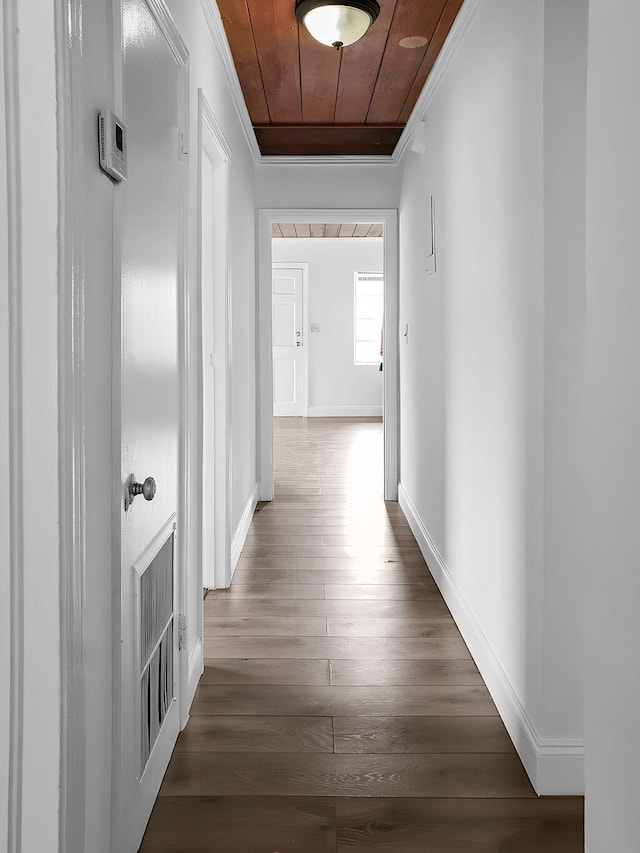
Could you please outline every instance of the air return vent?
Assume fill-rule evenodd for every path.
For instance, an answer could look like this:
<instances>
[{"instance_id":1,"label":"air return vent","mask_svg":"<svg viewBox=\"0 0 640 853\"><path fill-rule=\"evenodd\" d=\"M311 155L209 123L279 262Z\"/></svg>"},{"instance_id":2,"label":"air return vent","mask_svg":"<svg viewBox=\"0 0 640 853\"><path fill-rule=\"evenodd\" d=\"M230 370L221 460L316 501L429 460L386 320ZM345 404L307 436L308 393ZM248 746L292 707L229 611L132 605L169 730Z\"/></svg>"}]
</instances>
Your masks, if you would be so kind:
<instances>
[{"instance_id":1,"label":"air return vent","mask_svg":"<svg viewBox=\"0 0 640 853\"><path fill-rule=\"evenodd\" d=\"M140 694L141 767L139 772L143 773L174 696L173 684L174 626L174 535L173 530L158 553L139 578L138 598L139 606Z\"/></svg>"}]
</instances>

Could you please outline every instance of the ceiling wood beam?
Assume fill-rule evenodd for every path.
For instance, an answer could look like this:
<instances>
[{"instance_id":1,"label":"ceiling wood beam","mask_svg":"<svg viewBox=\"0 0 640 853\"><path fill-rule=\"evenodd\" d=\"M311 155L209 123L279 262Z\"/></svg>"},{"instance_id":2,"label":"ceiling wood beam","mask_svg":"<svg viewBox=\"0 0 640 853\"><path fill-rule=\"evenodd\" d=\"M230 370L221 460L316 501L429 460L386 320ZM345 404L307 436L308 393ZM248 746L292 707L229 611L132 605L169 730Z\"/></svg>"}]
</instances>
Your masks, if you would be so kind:
<instances>
[{"instance_id":1,"label":"ceiling wood beam","mask_svg":"<svg viewBox=\"0 0 640 853\"><path fill-rule=\"evenodd\" d=\"M350 154L377 155L391 155L403 130L403 125L358 126L326 125L263 125L254 127L258 144L263 155L346 155Z\"/></svg>"}]
</instances>

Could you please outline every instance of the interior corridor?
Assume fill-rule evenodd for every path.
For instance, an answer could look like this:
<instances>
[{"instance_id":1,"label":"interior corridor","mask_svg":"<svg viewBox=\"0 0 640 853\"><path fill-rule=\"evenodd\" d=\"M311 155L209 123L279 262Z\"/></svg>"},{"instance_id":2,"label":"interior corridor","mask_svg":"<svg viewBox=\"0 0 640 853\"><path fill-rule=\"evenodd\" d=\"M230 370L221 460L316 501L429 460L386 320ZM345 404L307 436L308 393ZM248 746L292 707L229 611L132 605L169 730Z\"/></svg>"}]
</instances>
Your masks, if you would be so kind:
<instances>
[{"instance_id":1,"label":"interior corridor","mask_svg":"<svg viewBox=\"0 0 640 853\"><path fill-rule=\"evenodd\" d=\"M178 741L141 848L146 853L328 853L354 851L409 853L451 853L461 851L516 851L570 853L583 851L583 802L581 798L537 798L481 678L427 568L399 506L382 500L382 425L378 419L279 419L275 423L276 498L259 506L230 590L211 592L205 600L205 669L187 726Z\"/></svg>"}]
</instances>

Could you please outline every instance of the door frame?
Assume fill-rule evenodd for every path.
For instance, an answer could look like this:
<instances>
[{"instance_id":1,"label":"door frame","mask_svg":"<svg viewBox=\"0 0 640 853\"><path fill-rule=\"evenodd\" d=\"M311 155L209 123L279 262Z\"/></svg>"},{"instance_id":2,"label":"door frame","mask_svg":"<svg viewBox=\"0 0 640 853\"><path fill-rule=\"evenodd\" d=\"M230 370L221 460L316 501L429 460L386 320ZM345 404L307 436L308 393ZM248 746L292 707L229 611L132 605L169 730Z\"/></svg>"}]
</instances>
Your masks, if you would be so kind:
<instances>
[{"instance_id":1,"label":"door frame","mask_svg":"<svg viewBox=\"0 0 640 853\"><path fill-rule=\"evenodd\" d=\"M85 616L87 573L86 555L89 547L85 520L87 508L86 495L85 437L93 412L87 412L85 396L85 284L83 204L84 172L78 165L84 163L84 132L85 107L83 77L83 0L64 0L55 4L58 111L59 225L59 281L67 284L59 287L59 323L60 499L61 562L60 567L60 617L65 629L60 632L61 711L60 730L61 765L60 776L60 829L59 850L84 849L86 834L86 790L87 710L85 698L86 668L85 642L88 628ZM106 555L105 565L110 565L110 555Z\"/></svg>"},{"instance_id":2,"label":"door frame","mask_svg":"<svg viewBox=\"0 0 640 853\"><path fill-rule=\"evenodd\" d=\"M206 355L203 350L203 325L202 236L202 154L205 147L214 167L214 192L218 198L214 200L213 221L214 281L213 287L214 335L220 341L213 367L215 385L219 392L216 397L216 408L214 424L214 467L215 487L214 506L214 559L213 572L203 576L203 586L212 589L227 588L231 582L231 518L230 513L231 475L229 447L231 432L229 395L231 384L230 370L231 360L231 285L229 259L228 199L230 148L203 91L198 89L198 224L197 235L198 291L197 318L199 373L198 413L199 433L198 438L200 506L200 556L205 558L204 528L208 498L204 491L202 468L204 457L203 432L206 401L205 397L204 372L207 368Z\"/></svg>"},{"instance_id":3,"label":"door frame","mask_svg":"<svg viewBox=\"0 0 640 853\"><path fill-rule=\"evenodd\" d=\"M302 272L302 315L303 339L303 363L304 385L302 405L303 413L302 417L307 417L308 411L308 375L309 365L307 339L309 333L308 291L309 264L306 262L272 262L272 274L274 269L300 269Z\"/></svg>"},{"instance_id":4,"label":"door frame","mask_svg":"<svg viewBox=\"0 0 640 853\"><path fill-rule=\"evenodd\" d=\"M384 227L384 265L385 285L384 308L385 350L385 367L383 374L384 493L385 500L397 500L399 473L399 415L398 342L399 338L398 229L398 209L298 209L258 209L257 361L257 472L259 500L272 500L274 491L273 451L272 322L271 317L272 225L278 222L300 223L382 223Z\"/></svg>"}]
</instances>

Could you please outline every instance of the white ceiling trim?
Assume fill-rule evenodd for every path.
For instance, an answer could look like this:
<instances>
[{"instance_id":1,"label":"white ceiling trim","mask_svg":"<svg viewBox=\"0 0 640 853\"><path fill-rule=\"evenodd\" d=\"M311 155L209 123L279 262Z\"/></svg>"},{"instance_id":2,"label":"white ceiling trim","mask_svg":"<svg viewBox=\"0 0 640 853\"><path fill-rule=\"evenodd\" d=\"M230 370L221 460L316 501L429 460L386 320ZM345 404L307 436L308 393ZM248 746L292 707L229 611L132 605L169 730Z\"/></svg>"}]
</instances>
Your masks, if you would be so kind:
<instances>
[{"instance_id":1,"label":"white ceiling trim","mask_svg":"<svg viewBox=\"0 0 640 853\"><path fill-rule=\"evenodd\" d=\"M331 165L342 164L347 165L351 164L362 165L381 164L394 165L396 161L392 155L372 155L368 156L348 155L334 155L312 156L299 155L295 156L291 155L286 156L268 155L261 155L259 161L265 164L284 165L288 164L299 165Z\"/></svg>"},{"instance_id":2,"label":"white ceiling trim","mask_svg":"<svg viewBox=\"0 0 640 853\"><path fill-rule=\"evenodd\" d=\"M234 105L248 144L255 162L260 162L261 156L251 121L244 99L221 17L215 0L200 0L201 4L211 35L219 56L222 62Z\"/></svg>"}]
</instances>

